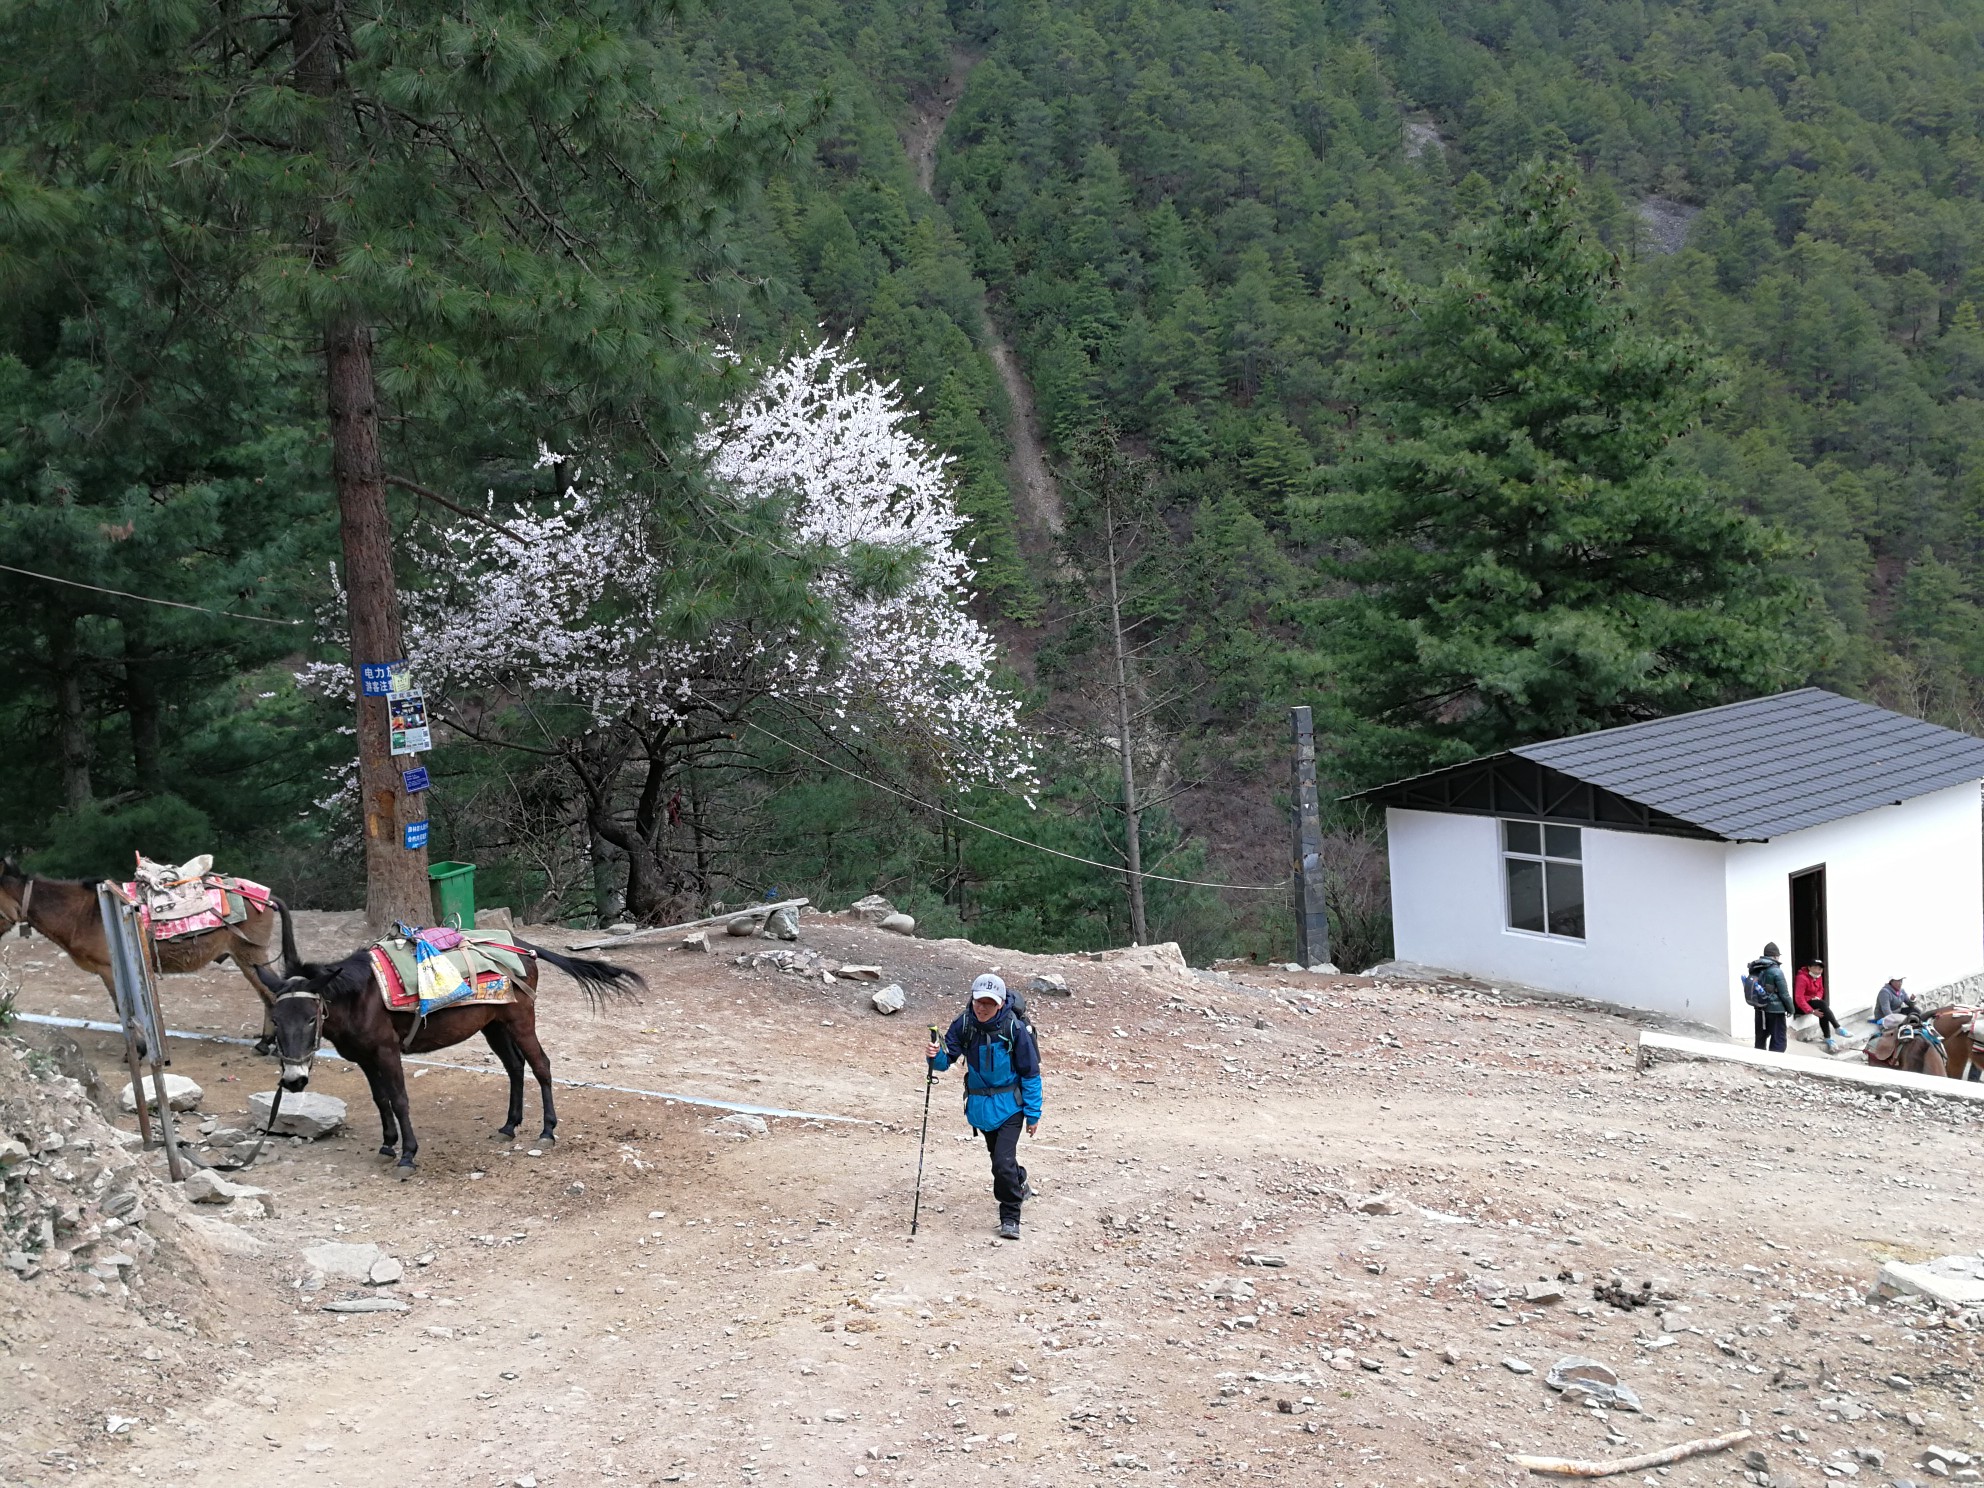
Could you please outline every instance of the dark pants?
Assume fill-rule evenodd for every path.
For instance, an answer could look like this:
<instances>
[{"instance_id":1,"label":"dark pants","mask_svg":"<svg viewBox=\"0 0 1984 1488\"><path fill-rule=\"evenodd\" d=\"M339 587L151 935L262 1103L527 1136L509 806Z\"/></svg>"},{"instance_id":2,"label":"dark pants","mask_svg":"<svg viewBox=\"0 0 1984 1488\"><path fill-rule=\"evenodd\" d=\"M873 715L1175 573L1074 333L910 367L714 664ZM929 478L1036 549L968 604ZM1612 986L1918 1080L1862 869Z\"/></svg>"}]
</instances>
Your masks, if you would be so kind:
<instances>
[{"instance_id":1,"label":"dark pants","mask_svg":"<svg viewBox=\"0 0 1984 1488\"><path fill-rule=\"evenodd\" d=\"M1780 1011L1768 1011L1757 1008L1754 1012L1755 1022L1755 1049L1760 1050L1768 1049L1774 1052L1785 1052L1787 1045L1787 1015Z\"/></svg>"},{"instance_id":2,"label":"dark pants","mask_svg":"<svg viewBox=\"0 0 1984 1488\"><path fill-rule=\"evenodd\" d=\"M1819 1017L1822 1038L1830 1038L1841 1030L1841 1025L1833 1013L1828 997L1815 999L1811 1003L1811 1011Z\"/></svg>"},{"instance_id":3,"label":"dark pants","mask_svg":"<svg viewBox=\"0 0 1984 1488\"><path fill-rule=\"evenodd\" d=\"M991 1159L994 1195L998 1202L1001 1222L1019 1221L1026 1180L1026 1170L1017 1162L1017 1147L1024 1122L1024 1114L1017 1113L999 1127L983 1132Z\"/></svg>"}]
</instances>

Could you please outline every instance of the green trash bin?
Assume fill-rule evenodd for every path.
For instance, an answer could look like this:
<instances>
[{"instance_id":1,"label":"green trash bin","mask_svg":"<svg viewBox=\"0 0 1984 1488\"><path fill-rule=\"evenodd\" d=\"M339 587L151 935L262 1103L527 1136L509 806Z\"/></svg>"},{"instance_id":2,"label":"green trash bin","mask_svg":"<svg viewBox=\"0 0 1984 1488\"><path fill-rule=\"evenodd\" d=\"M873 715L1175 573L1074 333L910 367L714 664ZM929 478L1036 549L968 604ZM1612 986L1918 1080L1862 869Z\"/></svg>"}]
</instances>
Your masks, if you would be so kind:
<instances>
[{"instance_id":1,"label":"green trash bin","mask_svg":"<svg viewBox=\"0 0 1984 1488\"><path fill-rule=\"evenodd\" d=\"M474 864L444 861L431 864L428 871L432 896L434 924L464 930L473 929L475 919Z\"/></svg>"}]
</instances>

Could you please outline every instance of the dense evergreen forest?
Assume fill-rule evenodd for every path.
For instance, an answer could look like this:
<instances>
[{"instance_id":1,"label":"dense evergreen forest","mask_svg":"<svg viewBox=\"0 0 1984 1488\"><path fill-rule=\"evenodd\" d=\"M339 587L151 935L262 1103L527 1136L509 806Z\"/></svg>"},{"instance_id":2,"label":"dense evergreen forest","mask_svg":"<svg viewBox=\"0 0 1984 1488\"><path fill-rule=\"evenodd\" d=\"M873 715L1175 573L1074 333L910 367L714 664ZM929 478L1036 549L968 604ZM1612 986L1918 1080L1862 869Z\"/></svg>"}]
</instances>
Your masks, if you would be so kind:
<instances>
[{"instance_id":1,"label":"dense evergreen forest","mask_svg":"<svg viewBox=\"0 0 1984 1488\"><path fill-rule=\"evenodd\" d=\"M757 131L666 246L679 336L712 354L639 395L681 404L643 433L685 450L694 409L719 410L746 369L826 337L898 390L921 437L945 455L974 563L977 618L1000 639L1038 782L972 787L906 736L769 712L627 785L612 807L673 863L678 901L887 892L933 929L1030 949L1120 943L1132 924L1121 878L919 809L905 794L1082 860L1125 862L1129 819L1148 873L1148 933L1194 953L1289 955L1287 894L1202 884L1275 885L1287 872L1285 707L1314 703L1331 781L1345 788L1511 740L1811 681L1962 728L1984 723L1984 7L1972 0L1596 0L1331 0L719 0L633 18L649 81L682 108ZM9 643L0 659L0 841L54 871L112 872L128 851L209 852L311 904L356 902L355 826L339 799L350 705L295 680L337 652L336 528L310 340L236 306L269 272L213 268L204 298L186 291L188 252L225 264L235 239L157 231L136 169L61 197L82 125L47 128L62 68L0 87L11 146L0 162L0 563L100 586L92 592L0 570ZM623 912L628 853L603 837L551 756L584 730L546 699L525 734L491 705L432 754L434 854L479 864L483 898L581 922ZM501 389L414 354L382 381L425 483L526 514L553 500L531 461L540 388L512 370ZM1551 475L1491 469L1482 490L1575 478L1579 498L1507 530L1411 497L1416 473L1512 447L1499 413L1457 430L1452 400L1494 413L1507 386L1617 415L1601 450L1572 415L1510 415ZM1379 825L1342 806L1327 823L1339 959L1362 964L1387 951ZM451 559L432 503L393 492L402 581L418 592ZM1485 324L1508 377L1464 391L1440 358ZM1660 654L1659 677L1606 681L1623 652ZM102 590L166 597L293 626L139 604ZM1589 561L1608 542L1666 555L1651 568ZM46 35L11 35L9 71L45 54ZM1471 605L1486 562L1515 587ZM1660 612L1607 609L1606 583Z\"/></svg>"}]
</instances>

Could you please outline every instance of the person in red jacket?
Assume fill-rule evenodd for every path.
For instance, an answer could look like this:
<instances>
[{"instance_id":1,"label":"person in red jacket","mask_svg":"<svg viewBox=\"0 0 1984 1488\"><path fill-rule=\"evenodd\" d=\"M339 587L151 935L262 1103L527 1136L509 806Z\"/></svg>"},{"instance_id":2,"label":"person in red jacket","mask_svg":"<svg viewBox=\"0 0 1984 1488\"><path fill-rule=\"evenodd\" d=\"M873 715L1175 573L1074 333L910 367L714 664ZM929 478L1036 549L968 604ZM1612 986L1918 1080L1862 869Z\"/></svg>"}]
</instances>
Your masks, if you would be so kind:
<instances>
[{"instance_id":1,"label":"person in red jacket","mask_svg":"<svg viewBox=\"0 0 1984 1488\"><path fill-rule=\"evenodd\" d=\"M1829 1053L1836 1049L1835 1039L1841 1027L1830 1006L1824 980L1823 961L1814 958L1797 971L1793 991L1793 1000L1798 1013L1815 1015L1819 1018L1822 1037Z\"/></svg>"}]
</instances>

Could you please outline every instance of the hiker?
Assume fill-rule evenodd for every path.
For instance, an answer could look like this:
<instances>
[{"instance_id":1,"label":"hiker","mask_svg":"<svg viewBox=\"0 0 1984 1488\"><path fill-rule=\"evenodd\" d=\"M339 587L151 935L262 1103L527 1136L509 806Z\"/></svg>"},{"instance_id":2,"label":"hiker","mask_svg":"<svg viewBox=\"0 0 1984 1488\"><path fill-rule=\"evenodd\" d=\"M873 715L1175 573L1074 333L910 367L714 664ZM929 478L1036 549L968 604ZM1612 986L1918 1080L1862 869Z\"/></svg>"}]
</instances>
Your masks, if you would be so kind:
<instances>
[{"instance_id":1,"label":"hiker","mask_svg":"<svg viewBox=\"0 0 1984 1488\"><path fill-rule=\"evenodd\" d=\"M1879 989L1874 1003L1873 1022L1884 1026L1887 1019L1894 1015L1912 1010L1916 1007L1913 995L1903 989L1903 976L1893 976Z\"/></svg>"},{"instance_id":2,"label":"hiker","mask_svg":"<svg viewBox=\"0 0 1984 1488\"><path fill-rule=\"evenodd\" d=\"M970 1007L951 1024L940 1044L930 1043L926 1055L936 1073L961 1060L965 1063L965 1114L970 1125L985 1137L991 1161L994 1195L999 1205L999 1236L1009 1240L1019 1239L1022 1202L1031 1194L1026 1171L1016 1160L1021 1126L1034 1135L1042 1115L1042 1086L1037 1048L1031 1029L1011 1004L1005 983L996 975L983 974L972 982Z\"/></svg>"},{"instance_id":3,"label":"hiker","mask_svg":"<svg viewBox=\"0 0 1984 1488\"><path fill-rule=\"evenodd\" d=\"M1836 1052L1836 1037L1841 1031L1841 1025L1831 1009L1825 983L1822 959L1814 957L1798 970L1794 983L1793 998L1797 1012L1802 1015L1814 1015L1819 1018L1821 1037L1828 1052Z\"/></svg>"},{"instance_id":4,"label":"hiker","mask_svg":"<svg viewBox=\"0 0 1984 1488\"><path fill-rule=\"evenodd\" d=\"M1774 942L1768 942L1763 949L1762 955L1748 965L1746 982L1755 989L1753 1001L1747 987L1746 996L1754 1010L1755 1049L1785 1052L1787 1045L1787 1023L1794 1009L1793 998L1781 968L1779 946Z\"/></svg>"}]
</instances>

